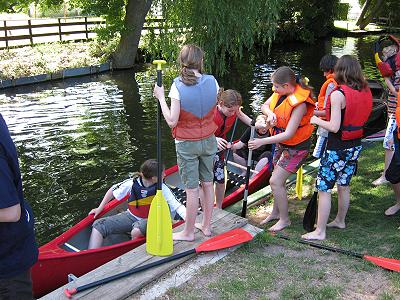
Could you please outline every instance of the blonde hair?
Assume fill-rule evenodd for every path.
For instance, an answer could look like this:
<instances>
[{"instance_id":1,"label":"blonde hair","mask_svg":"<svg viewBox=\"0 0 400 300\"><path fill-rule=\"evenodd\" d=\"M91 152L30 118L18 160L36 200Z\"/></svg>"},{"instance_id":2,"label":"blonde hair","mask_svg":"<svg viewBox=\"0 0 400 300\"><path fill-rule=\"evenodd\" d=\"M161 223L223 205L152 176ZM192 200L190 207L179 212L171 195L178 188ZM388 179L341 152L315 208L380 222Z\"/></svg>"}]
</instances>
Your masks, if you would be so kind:
<instances>
[{"instance_id":1,"label":"blonde hair","mask_svg":"<svg viewBox=\"0 0 400 300\"><path fill-rule=\"evenodd\" d=\"M182 82L186 85L193 85L197 83L197 78L195 74L192 69L197 69L201 74L203 71L203 65L204 53L201 48L193 44L183 45L178 57L178 62L181 68L180 75Z\"/></svg>"},{"instance_id":2,"label":"blonde hair","mask_svg":"<svg viewBox=\"0 0 400 300\"><path fill-rule=\"evenodd\" d=\"M335 74L334 77L338 84L343 84L348 86L359 91L363 90L363 89L367 88L368 84L363 75L360 64L356 58L350 55L344 55L339 58L334 70Z\"/></svg>"},{"instance_id":3,"label":"blonde hair","mask_svg":"<svg viewBox=\"0 0 400 300\"><path fill-rule=\"evenodd\" d=\"M231 89L225 90L221 87L218 92L217 99L218 104L222 106L230 107L235 106L240 106L242 103L242 98L240 94L240 93L235 90Z\"/></svg>"}]
</instances>

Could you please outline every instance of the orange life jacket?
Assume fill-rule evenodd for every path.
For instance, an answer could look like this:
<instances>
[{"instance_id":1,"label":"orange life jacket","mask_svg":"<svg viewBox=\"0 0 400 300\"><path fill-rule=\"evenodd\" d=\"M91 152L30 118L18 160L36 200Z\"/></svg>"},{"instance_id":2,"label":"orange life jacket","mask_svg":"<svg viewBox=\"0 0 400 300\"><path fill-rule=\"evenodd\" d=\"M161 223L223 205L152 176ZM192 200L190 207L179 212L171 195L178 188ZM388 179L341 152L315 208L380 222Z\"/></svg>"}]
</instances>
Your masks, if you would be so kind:
<instances>
[{"instance_id":1,"label":"orange life jacket","mask_svg":"<svg viewBox=\"0 0 400 300\"><path fill-rule=\"evenodd\" d=\"M346 104L344 115L340 128L342 140L352 140L364 137L363 136L363 128L369 117L371 113L372 109L372 95L369 87L361 91L356 90L346 85L339 85L336 90L342 90L344 93ZM331 115L331 95L330 95L327 102L326 109L326 117L329 122Z\"/></svg>"},{"instance_id":2,"label":"orange life jacket","mask_svg":"<svg viewBox=\"0 0 400 300\"><path fill-rule=\"evenodd\" d=\"M400 89L397 96L398 99L397 100L396 114L395 112L397 127L398 125L398 137L400 140L400 100L399 102L400 98Z\"/></svg>"},{"instance_id":3,"label":"orange life jacket","mask_svg":"<svg viewBox=\"0 0 400 300\"><path fill-rule=\"evenodd\" d=\"M325 104L326 91L329 85L329 84L333 83L335 85L335 89L337 87L337 83L334 78L334 74L328 74L326 77L327 80L324 83L321 87L320 92L318 96L318 107L317 105L318 110L324 110L326 105Z\"/></svg>"},{"instance_id":4,"label":"orange life jacket","mask_svg":"<svg viewBox=\"0 0 400 300\"><path fill-rule=\"evenodd\" d=\"M152 200L153 200L157 190L157 184L154 184L148 187L145 187L140 177L133 179L133 183L130 195L128 201L128 208L131 213L136 216L140 218L148 218L149 211Z\"/></svg>"},{"instance_id":5,"label":"orange life jacket","mask_svg":"<svg viewBox=\"0 0 400 300\"><path fill-rule=\"evenodd\" d=\"M228 117L223 114L219 109L217 105L217 109L215 110L214 117L214 121L215 123L218 127L214 134L215 134L216 137L220 137L226 139L226 135L230 130L233 126L237 117L235 113L234 115Z\"/></svg>"},{"instance_id":6,"label":"orange life jacket","mask_svg":"<svg viewBox=\"0 0 400 300\"><path fill-rule=\"evenodd\" d=\"M310 122L310 120L313 115L315 104L313 100L310 96L310 91L301 87L301 86L297 84L294 93L288 96L276 107L278 101L281 96L277 93L273 93L271 97L270 108L275 114L277 118L277 123L271 131L271 135L281 132L285 131L291 116L291 114L294 108L303 103L307 103L307 112L302 118L300 122L299 126L294 135L289 139L280 143L284 145L293 146L299 144L309 139L313 131L314 127Z\"/></svg>"}]
</instances>

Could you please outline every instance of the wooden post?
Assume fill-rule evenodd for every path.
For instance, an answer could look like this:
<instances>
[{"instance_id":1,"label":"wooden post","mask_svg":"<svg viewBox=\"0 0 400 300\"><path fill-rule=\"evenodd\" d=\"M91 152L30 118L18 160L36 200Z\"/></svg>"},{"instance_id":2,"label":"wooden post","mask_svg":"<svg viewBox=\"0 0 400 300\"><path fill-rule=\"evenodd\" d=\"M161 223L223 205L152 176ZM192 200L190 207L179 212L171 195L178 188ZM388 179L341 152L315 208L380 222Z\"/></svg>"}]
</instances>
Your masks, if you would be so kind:
<instances>
[{"instance_id":1,"label":"wooden post","mask_svg":"<svg viewBox=\"0 0 400 300\"><path fill-rule=\"evenodd\" d=\"M31 46L33 46L33 37L32 32L31 21L29 18L28 23L30 39Z\"/></svg>"},{"instance_id":2,"label":"wooden post","mask_svg":"<svg viewBox=\"0 0 400 300\"><path fill-rule=\"evenodd\" d=\"M60 42L62 42L62 37L61 22L61 18L58 18L58 22L59 26L58 25L59 30L59 34Z\"/></svg>"},{"instance_id":3,"label":"wooden post","mask_svg":"<svg viewBox=\"0 0 400 300\"><path fill-rule=\"evenodd\" d=\"M85 16L85 27L86 35L86 39L89 39L88 26L87 16Z\"/></svg>"},{"instance_id":4,"label":"wooden post","mask_svg":"<svg viewBox=\"0 0 400 300\"><path fill-rule=\"evenodd\" d=\"M6 20L2 21L4 22L5 39L6 44L6 48L8 48L8 38L7 29Z\"/></svg>"}]
</instances>

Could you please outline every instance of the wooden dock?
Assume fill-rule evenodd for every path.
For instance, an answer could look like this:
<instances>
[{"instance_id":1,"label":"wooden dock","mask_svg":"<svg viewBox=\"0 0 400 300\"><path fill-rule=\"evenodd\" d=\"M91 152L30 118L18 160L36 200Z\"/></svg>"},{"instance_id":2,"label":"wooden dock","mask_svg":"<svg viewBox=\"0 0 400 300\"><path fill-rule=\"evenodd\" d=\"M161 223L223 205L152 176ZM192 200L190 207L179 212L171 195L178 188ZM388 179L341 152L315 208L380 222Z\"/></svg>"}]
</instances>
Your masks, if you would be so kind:
<instances>
[{"instance_id":1,"label":"wooden dock","mask_svg":"<svg viewBox=\"0 0 400 300\"><path fill-rule=\"evenodd\" d=\"M84 291L73 296L73 299L125 299L139 292L142 288L147 286L171 270L186 262L190 269L190 261L198 254L194 254L179 259L130 276L125 277L103 285ZM120 273L139 266L148 264L163 258L157 257L147 254L146 249L146 245L144 244L90 272L80 277L64 286L41 298L46 300L61 299L67 299L64 293L64 288L71 288L79 286L107 277ZM232 229L242 227L254 236L262 230L247 223L247 219L242 218L226 211L218 209L214 209L212 223L212 228L213 236L217 235ZM207 239L201 232L197 230L195 236L195 242L188 242L178 241L174 242L174 254L195 248L200 244ZM218 256L219 251L215 251L208 254ZM178 231L182 230L182 225L173 230Z\"/></svg>"}]
</instances>

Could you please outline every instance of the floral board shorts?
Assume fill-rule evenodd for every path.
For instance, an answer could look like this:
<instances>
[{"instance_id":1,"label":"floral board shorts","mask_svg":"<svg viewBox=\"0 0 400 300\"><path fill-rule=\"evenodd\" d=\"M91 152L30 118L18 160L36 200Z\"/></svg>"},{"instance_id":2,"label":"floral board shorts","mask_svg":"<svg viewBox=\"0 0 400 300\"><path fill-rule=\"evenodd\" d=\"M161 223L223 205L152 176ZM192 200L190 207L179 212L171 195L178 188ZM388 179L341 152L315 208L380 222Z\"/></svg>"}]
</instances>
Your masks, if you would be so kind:
<instances>
[{"instance_id":1,"label":"floral board shorts","mask_svg":"<svg viewBox=\"0 0 400 300\"><path fill-rule=\"evenodd\" d=\"M396 130L396 120L394 117L390 117L388 121L387 127L386 129L385 136L383 142L383 147L388 150L394 151L393 136Z\"/></svg>"},{"instance_id":2,"label":"floral board shorts","mask_svg":"<svg viewBox=\"0 0 400 300\"><path fill-rule=\"evenodd\" d=\"M357 146L352 148L340 150L326 150L321 158L319 170L317 175L317 179L316 186L319 191L330 192L336 183L341 186L349 186L352 176L356 173L357 167L357 161L363 146Z\"/></svg>"},{"instance_id":3,"label":"floral board shorts","mask_svg":"<svg viewBox=\"0 0 400 300\"><path fill-rule=\"evenodd\" d=\"M225 172L224 155L224 151L219 151L214 157L214 163L213 172L214 176L213 181L220 184L225 183Z\"/></svg>"},{"instance_id":4,"label":"floral board shorts","mask_svg":"<svg viewBox=\"0 0 400 300\"><path fill-rule=\"evenodd\" d=\"M280 144L276 144L275 150L273 158L273 162L274 166L277 165L289 172L296 173L298 169L302 166L308 156L309 150L300 150L292 148L286 147Z\"/></svg>"}]
</instances>

